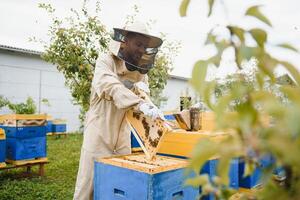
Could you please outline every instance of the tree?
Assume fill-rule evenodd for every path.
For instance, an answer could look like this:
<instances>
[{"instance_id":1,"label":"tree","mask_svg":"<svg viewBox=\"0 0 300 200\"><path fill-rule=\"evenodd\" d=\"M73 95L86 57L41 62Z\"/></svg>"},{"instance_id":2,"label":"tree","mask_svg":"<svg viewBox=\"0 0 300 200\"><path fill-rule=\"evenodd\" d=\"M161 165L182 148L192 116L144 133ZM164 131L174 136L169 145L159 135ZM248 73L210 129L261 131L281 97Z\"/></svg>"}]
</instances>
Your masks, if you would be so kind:
<instances>
[{"instance_id":1,"label":"tree","mask_svg":"<svg viewBox=\"0 0 300 200\"><path fill-rule=\"evenodd\" d=\"M73 99L74 104L78 104L81 108L81 113L80 118L82 122L85 114L89 107L90 90L96 61L98 57L99 53L108 51L108 44L111 38L109 32L99 18L100 6L99 2L96 3L95 15L91 15L86 8L86 2L84 2L82 9L78 11L71 9L73 15L64 19L60 19L55 16L55 9L49 4L39 4L39 6L47 11L51 17L52 23L49 29L49 35L51 36L49 45L45 44L46 53L43 53L42 58L51 63L57 66L57 69L64 74L65 79L65 83L70 89ZM179 46L179 44L174 42L167 42L165 38L164 39L165 44L162 48L162 50L158 55L155 62L155 66L149 73L149 80L151 96L158 107L165 99L160 95L166 84L174 56L176 56ZM130 23L134 20L134 15L132 16L128 16L127 22Z\"/></svg>"},{"instance_id":2,"label":"tree","mask_svg":"<svg viewBox=\"0 0 300 200\"><path fill-rule=\"evenodd\" d=\"M242 155L246 162L246 169L252 169L259 164L259 160L266 155L272 155L275 160L264 174L267 181L260 193L255 194L255 199L300 199L300 156L300 126L298 120L300 116L300 75L298 70L290 63L272 56L265 47L268 42L268 33L264 30L273 25L261 11L259 6L250 6L245 13L245 17L252 17L264 23L267 27L246 29L237 25L233 25L229 22L224 29L228 32L229 38L223 38L216 34L213 29L208 33L206 44L210 44L215 46L217 53L206 60L200 60L196 62L193 69L192 84L216 116L217 128L223 130L231 130L232 134L224 141L218 144L210 140L201 141L197 146L190 166L197 174L205 161L214 156L219 155L218 176L210 182L206 176L197 175L194 179L189 179L190 184L203 186L203 194L214 193L218 199L228 199L232 192L228 186L229 182L228 173L231 159ZM239 69L243 69L242 63L252 58L256 58L258 62L258 69L254 74L257 89L252 83L246 84L245 77L241 76L233 82L226 93L218 98L215 102L211 100L217 85L216 80L206 81L207 68L212 65L219 66L222 54L227 48L232 48L235 53L235 63ZM287 102L281 101L272 90L265 90L264 86L269 83L272 88L276 83L274 68L279 65L283 66L289 73L295 83L283 85L278 88L287 99ZM287 178L279 184L272 179L272 173L279 166L283 167ZM190 0L183 0L180 7L180 16L185 16ZM274 45L290 51L299 52L296 48L289 44L283 43ZM208 0L209 5L208 18L213 12L214 5L218 0ZM256 46L249 46L247 42L249 34L256 42ZM272 124L267 126L264 122L266 116L270 117ZM235 112L229 112L232 104L237 101ZM220 1L224 6L224 1ZM248 170L246 174L252 171Z\"/></svg>"}]
</instances>

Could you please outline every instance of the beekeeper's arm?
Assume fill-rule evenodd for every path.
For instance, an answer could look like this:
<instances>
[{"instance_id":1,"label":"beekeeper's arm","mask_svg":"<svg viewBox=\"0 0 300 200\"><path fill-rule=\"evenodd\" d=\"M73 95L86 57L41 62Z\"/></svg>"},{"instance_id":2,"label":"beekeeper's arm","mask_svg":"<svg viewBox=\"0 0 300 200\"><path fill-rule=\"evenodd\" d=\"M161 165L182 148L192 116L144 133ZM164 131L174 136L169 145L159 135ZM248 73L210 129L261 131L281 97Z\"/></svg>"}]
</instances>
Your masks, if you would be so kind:
<instances>
[{"instance_id":1,"label":"beekeeper's arm","mask_svg":"<svg viewBox=\"0 0 300 200\"><path fill-rule=\"evenodd\" d=\"M144 80L136 83L134 85L134 91L137 91L141 97L142 98L145 100L145 103L143 103L139 106L139 110L143 112L146 115L150 116L154 119L157 118L165 119L163 114L160 109L157 108L153 103L150 98L150 91L148 81L148 77L149 76L145 75Z\"/></svg>"},{"instance_id":2,"label":"beekeeper's arm","mask_svg":"<svg viewBox=\"0 0 300 200\"><path fill-rule=\"evenodd\" d=\"M119 80L117 76L110 68L110 63L104 59L98 59L96 64L94 77L92 82L92 86L95 90L97 94L100 98L104 98L106 99L111 98L118 109L127 109L138 104L143 102L144 100L140 98L136 95L130 90L125 87Z\"/></svg>"}]
</instances>

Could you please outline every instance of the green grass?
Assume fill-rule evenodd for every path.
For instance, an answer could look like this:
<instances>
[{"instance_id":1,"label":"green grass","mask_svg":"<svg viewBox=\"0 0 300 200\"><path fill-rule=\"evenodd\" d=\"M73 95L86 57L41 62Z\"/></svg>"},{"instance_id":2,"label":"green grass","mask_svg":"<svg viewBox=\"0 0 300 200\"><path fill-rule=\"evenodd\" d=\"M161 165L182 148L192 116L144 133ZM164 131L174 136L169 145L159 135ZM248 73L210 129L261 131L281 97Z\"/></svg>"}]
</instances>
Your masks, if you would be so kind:
<instances>
[{"instance_id":1,"label":"green grass","mask_svg":"<svg viewBox=\"0 0 300 200\"><path fill-rule=\"evenodd\" d=\"M80 152L82 141L82 134L72 134L65 138L63 137L57 139L53 136L48 136L47 141L47 152L50 163L45 166L45 176L43 177L33 176L25 178L24 175L25 168L15 169L11 169L8 171L0 171L0 200L12 200L16 199L29 200L33 200L60 199L65 200L72 199L73 197L74 190L78 167ZM32 171L36 173L38 172L38 167L32 167Z\"/></svg>"}]
</instances>

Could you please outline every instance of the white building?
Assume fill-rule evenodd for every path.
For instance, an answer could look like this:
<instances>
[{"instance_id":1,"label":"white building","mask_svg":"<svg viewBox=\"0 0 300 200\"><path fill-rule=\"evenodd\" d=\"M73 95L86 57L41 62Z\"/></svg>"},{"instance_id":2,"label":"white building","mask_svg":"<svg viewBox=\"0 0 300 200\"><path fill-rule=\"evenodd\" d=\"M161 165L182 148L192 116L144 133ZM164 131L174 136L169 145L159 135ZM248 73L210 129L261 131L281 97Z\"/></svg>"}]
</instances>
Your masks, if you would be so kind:
<instances>
[{"instance_id":1,"label":"white building","mask_svg":"<svg viewBox=\"0 0 300 200\"><path fill-rule=\"evenodd\" d=\"M79 112L79 106L73 105L72 102L72 98L68 89L64 84L64 78L62 74L58 72L55 66L42 60L40 56L42 52L2 45L0 45L0 94L7 98L14 103L24 102L29 96L33 98L37 105L37 111L40 113L47 113L51 115L55 118L62 118L67 119L68 131L77 131L80 125L78 118ZM162 106L162 110L174 110L179 109L179 97L187 90L191 90L189 86L186 78L171 76L162 95L168 97L168 100L166 104ZM40 102L44 98L49 100L50 107ZM0 114L5 114L10 112L6 107L0 111Z\"/></svg>"}]
</instances>

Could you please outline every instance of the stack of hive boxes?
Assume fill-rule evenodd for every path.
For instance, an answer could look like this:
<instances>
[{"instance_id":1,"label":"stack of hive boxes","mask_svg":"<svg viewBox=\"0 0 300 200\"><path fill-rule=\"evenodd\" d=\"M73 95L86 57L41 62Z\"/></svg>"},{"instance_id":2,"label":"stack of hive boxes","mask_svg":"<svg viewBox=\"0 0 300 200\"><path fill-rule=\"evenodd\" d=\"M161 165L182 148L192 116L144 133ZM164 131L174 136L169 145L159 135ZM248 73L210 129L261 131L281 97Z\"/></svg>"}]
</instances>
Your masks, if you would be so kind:
<instances>
[{"instance_id":1,"label":"stack of hive boxes","mask_svg":"<svg viewBox=\"0 0 300 200\"><path fill-rule=\"evenodd\" d=\"M1 127L5 130L6 134L6 161L9 162L21 160L26 160L33 159L42 158L47 156L46 151L46 115L26 115L12 114L10 115L3 115L0 117L2 122Z\"/></svg>"}]
</instances>

